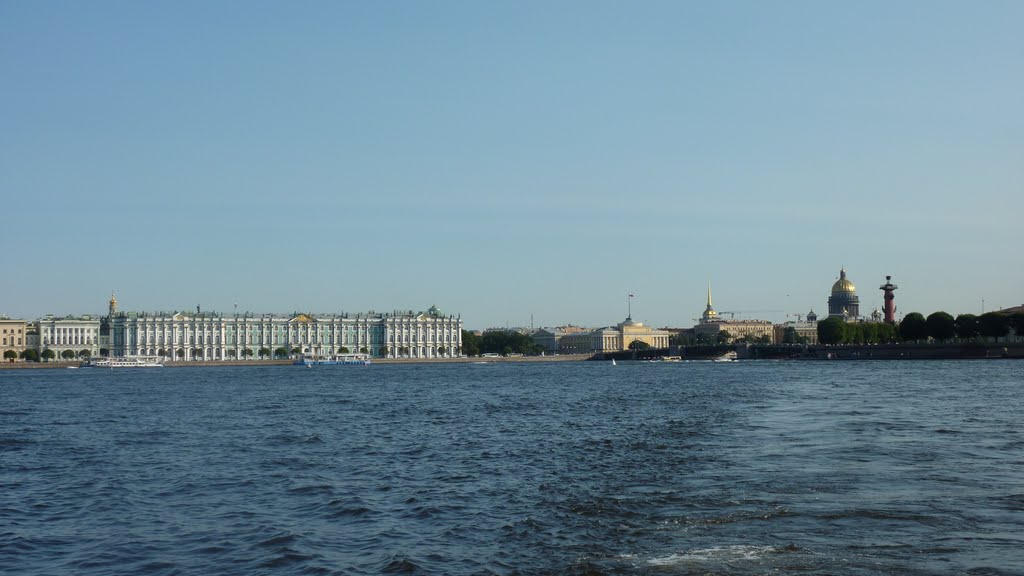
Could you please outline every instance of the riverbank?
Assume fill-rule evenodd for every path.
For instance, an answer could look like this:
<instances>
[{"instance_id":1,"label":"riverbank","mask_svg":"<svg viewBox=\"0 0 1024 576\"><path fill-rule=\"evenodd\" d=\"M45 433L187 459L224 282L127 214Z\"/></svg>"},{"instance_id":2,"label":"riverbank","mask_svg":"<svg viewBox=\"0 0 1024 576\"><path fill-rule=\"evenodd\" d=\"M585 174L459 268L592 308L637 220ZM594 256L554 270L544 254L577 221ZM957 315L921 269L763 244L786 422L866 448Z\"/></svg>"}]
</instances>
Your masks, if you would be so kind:
<instances>
[{"instance_id":1,"label":"riverbank","mask_svg":"<svg viewBox=\"0 0 1024 576\"><path fill-rule=\"evenodd\" d=\"M546 362L561 362L582 361L590 358L590 354L576 354L572 355L537 356L533 357L467 357L445 358L371 358L371 364L444 364L477 363ZM227 367L250 366L281 366L292 365L293 360L228 360L224 361L168 361L163 366L169 368L188 367ZM0 365L0 370L7 369L59 369L76 368L80 366L80 361L61 362L53 361L36 363L28 362L4 363Z\"/></svg>"},{"instance_id":2,"label":"riverbank","mask_svg":"<svg viewBox=\"0 0 1024 576\"><path fill-rule=\"evenodd\" d=\"M1024 343L991 343L979 342L957 343L905 343L865 345L762 345L736 346L737 354L740 359L842 360L973 360L996 359L1024 359Z\"/></svg>"}]
</instances>

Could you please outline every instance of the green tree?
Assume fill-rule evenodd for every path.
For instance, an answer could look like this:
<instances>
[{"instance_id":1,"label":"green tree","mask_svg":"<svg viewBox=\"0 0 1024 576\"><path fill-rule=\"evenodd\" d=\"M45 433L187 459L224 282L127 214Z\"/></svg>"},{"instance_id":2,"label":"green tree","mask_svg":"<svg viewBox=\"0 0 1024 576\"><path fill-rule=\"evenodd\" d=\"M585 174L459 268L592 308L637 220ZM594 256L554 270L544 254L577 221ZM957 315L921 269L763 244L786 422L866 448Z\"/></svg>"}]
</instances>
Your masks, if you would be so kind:
<instances>
[{"instance_id":1,"label":"green tree","mask_svg":"<svg viewBox=\"0 0 1024 576\"><path fill-rule=\"evenodd\" d=\"M360 353L365 354L369 353L369 351L366 346L362 347L359 350Z\"/></svg>"},{"instance_id":2,"label":"green tree","mask_svg":"<svg viewBox=\"0 0 1024 576\"><path fill-rule=\"evenodd\" d=\"M817 323L818 341L822 344L833 345L838 344L843 342L845 338L847 325L840 317L830 317Z\"/></svg>"},{"instance_id":3,"label":"green tree","mask_svg":"<svg viewBox=\"0 0 1024 576\"><path fill-rule=\"evenodd\" d=\"M1008 336L1010 325L1009 317L1005 315L995 312L990 312L980 316L978 319L980 332L982 336L993 338L998 342L998 338Z\"/></svg>"},{"instance_id":4,"label":"green tree","mask_svg":"<svg viewBox=\"0 0 1024 576\"><path fill-rule=\"evenodd\" d=\"M481 337L472 332L466 330L462 330L463 353L468 356L478 356L481 352ZM406 353L408 353L408 349L406 349Z\"/></svg>"},{"instance_id":5,"label":"green tree","mask_svg":"<svg viewBox=\"0 0 1024 576\"><path fill-rule=\"evenodd\" d=\"M651 345L649 343L638 340L633 340L628 347L629 350L646 350L651 348Z\"/></svg>"},{"instance_id":6,"label":"green tree","mask_svg":"<svg viewBox=\"0 0 1024 576\"><path fill-rule=\"evenodd\" d=\"M203 350L198 348L194 348L193 350L192 348L192 359L195 360L202 360L203 358Z\"/></svg>"},{"instance_id":7,"label":"green tree","mask_svg":"<svg viewBox=\"0 0 1024 576\"><path fill-rule=\"evenodd\" d=\"M56 353L52 350L48 348L42 351L41 356L42 359L47 362L56 358Z\"/></svg>"},{"instance_id":8,"label":"green tree","mask_svg":"<svg viewBox=\"0 0 1024 576\"><path fill-rule=\"evenodd\" d=\"M799 335L794 326L788 326L783 330L782 344L803 344L807 343L807 337Z\"/></svg>"},{"instance_id":9,"label":"green tree","mask_svg":"<svg viewBox=\"0 0 1024 576\"><path fill-rule=\"evenodd\" d=\"M388 347L386 346L382 346L380 350L380 355L383 357L387 357L390 351Z\"/></svg>"},{"instance_id":10,"label":"green tree","mask_svg":"<svg viewBox=\"0 0 1024 576\"><path fill-rule=\"evenodd\" d=\"M271 355L271 351L270 349L265 347L261 347L258 352L258 354L261 359L265 359Z\"/></svg>"},{"instance_id":11,"label":"green tree","mask_svg":"<svg viewBox=\"0 0 1024 576\"><path fill-rule=\"evenodd\" d=\"M961 339L968 340L978 337L980 334L980 328L977 315L972 314L961 314L955 318L955 326L957 337Z\"/></svg>"},{"instance_id":12,"label":"green tree","mask_svg":"<svg viewBox=\"0 0 1024 576\"><path fill-rule=\"evenodd\" d=\"M246 358L250 358L254 356L254 352L252 349L248 348L244 348L241 352L242 356Z\"/></svg>"},{"instance_id":13,"label":"green tree","mask_svg":"<svg viewBox=\"0 0 1024 576\"><path fill-rule=\"evenodd\" d=\"M293 347L291 350L291 354L296 355L300 355L302 352L301 348L297 347Z\"/></svg>"},{"instance_id":14,"label":"green tree","mask_svg":"<svg viewBox=\"0 0 1024 576\"><path fill-rule=\"evenodd\" d=\"M343 346L338 349L338 353L341 354L346 354L350 353L350 349L344 346Z\"/></svg>"},{"instance_id":15,"label":"green tree","mask_svg":"<svg viewBox=\"0 0 1024 576\"><path fill-rule=\"evenodd\" d=\"M884 323L880 324L877 324L877 338L879 343L890 343L896 341L896 326L892 324Z\"/></svg>"},{"instance_id":16,"label":"green tree","mask_svg":"<svg viewBox=\"0 0 1024 576\"><path fill-rule=\"evenodd\" d=\"M275 349L274 354L276 358L281 359L287 357L288 353L287 349L283 347L279 347Z\"/></svg>"},{"instance_id":17,"label":"green tree","mask_svg":"<svg viewBox=\"0 0 1024 576\"><path fill-rule=\"evenodd\" d=\"M493 330L482 334L479 352L488 353L538 355L544 350L528 336L514 331L498 330Z\"/></svg>"},{"instance_id":18,"label":"green tree","mask_svg":"<svg viewBox=\"0 0 1024 576\"><path fill-rule=\"evenodd\" d=\"M867 322L862 324L863 344L876 344L880 342L880 332L882 324L875 322Z\"/></svg>"},{"instance_id":19,"label":"green tree","mask_svg":"<svg viewBox=\"0 0 1024 576\"><path fill-rule=\"evenodd\" d=\"M847 344L862 344L864 341L864 323L847 323L845 327L842 343Z\"/></svg>"},{"instance_id":20,"label":"green tree","mask_svg":"<svg viewBox=\"0 0 1024 576\"><path fill-rule=\"evenodd\" d=\"M67 360L73 359L77 356L76 355L75 351L68 349L61 351L61 358Z\"/></svg>"},{"instance_id":21,"label":"green tree","mask_svg":"<svg viewBox=\"0 0 1024 576\"><path fill-rule=\"evenodd\" d=\"M942 311L938 311L933 313L927 317L926 322L928 336L937 341L945 341L954 337L956 333L955 320L952 315Z\"/></svg>"},{"instance_id":22,"label":"green tree","mask_svg":"<svg viewBox=\"0 0 1024 576\"><path fill-rule=\"evenodd\" d=\"M17 352L9 349L5 351L3 355L4 359L13 362L18 356Z\"/></svg>"},{"instance_id":23,"label":"green tree","mask_svg":"<svg viewBox=\"0 0 1024 576\"><path fill-rule=\"evenodd\" d=\"M716 344L728 344L732 338L731 334L728 331L722 330L717 333L716 340Z\"/></svg>"},{"instance_id":24,"label":"green tree","mask_svg":"<svg viewBox=\"0 0 1024 576\"><path fill-rule=\"evenodd\" d=\"M33 362L37 362L41 359L38 351L33 349L27 349L22 351L20 355L22 359L26 361Z\"/></svg>"},{"instance_id":25,"label":"green tree","mask_svg":"<svg viewBox=\"0 0 1024 576\"><path fill-rule=\"evenodd\" d=\"M182 348L180 348L176 350L176 356L180 359L184 359L185 355L185 350Z\"/></svg>"},{"instance_id":26,"label":"green tree","mask_svg":"<svg viewBox=\"0 0 1024 576\"><path fill-rule=\"evenodd\" d=\"M685 330L670 336L670 343L680 346L694 345L697 342L692 330Z\"/></svg>"},{"instance_id":27,"label":"green tree","mask_svg":"<svg viewBox=\"0 0 1024 576\"><path fill-rule=\"evenodd\" d=\"M168 351L165 349L162 348L158 350L158 355L162 357L164 357L168 356ZM101 353L102 355L102 350Z\"/></svg>"},{"instance_id":28,"label":"green tree","mask_svg":"<svg viewBox=\"0 0 1024 576\"><path fill-rule=\"evenodd\" d=\"M905 341L918 341L928 338L928 328L927 321L923 315L916 312L912 312L904 317L899 326L899 333L901 338Z\"/></svg>"},{"instance_id":29,"label":"green tree","mask_svg":"<svg viewBox=\"0 0 1024 576\"><path fill-rule=\"evenodd\" d=\"M1016 336L1018 339L1024 337L1024 312L1018 312L1013 314L1009 317L1010 321L1010 324L1014 331Z\"/></svg>"},{"instance_id":30,"label":"green tree","mask_svg":"<svg viewBox=\"0 0 1024 576\"><path fill-rule=\"evenodd\" d=\"M83 359L87 359L92 356L91 355L91 351L87 349L83 349L78 352L78 356Z\"/></svg>"}]
</instances>

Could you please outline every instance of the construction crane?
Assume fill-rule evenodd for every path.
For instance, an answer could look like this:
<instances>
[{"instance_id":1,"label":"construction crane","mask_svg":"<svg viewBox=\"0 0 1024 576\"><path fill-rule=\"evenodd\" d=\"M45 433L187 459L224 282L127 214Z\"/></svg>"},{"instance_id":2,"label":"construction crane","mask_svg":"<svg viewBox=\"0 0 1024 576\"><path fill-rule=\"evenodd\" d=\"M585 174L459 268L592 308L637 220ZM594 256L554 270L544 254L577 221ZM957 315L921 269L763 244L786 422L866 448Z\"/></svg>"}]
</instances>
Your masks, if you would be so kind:
<instances>
[{"instance_id":1,"label":"construction crane","mask_svg":"<svg viewBox=\"0 0 1024 576\"><path fill-rule=\"evenodd\" d=\"M721 311L717 314L721 315L729 314L731 319L734 319L736 314L747 314L770 313L779 313L782 311L776 310L743 310L739 311Z\"/></svg>"},{"instance_id":2,"label":"construction crane","mask_svg":"<svg viewBox=\"0 0 1024 576\"><path fill-rule=\"evenodd\" d=\"M794 317L794 315L797 319L797 322L803 322L803 318L804 314L802 313L791 313L786 315L788 316L786 317Z\"/></svg>"}]
</instances>

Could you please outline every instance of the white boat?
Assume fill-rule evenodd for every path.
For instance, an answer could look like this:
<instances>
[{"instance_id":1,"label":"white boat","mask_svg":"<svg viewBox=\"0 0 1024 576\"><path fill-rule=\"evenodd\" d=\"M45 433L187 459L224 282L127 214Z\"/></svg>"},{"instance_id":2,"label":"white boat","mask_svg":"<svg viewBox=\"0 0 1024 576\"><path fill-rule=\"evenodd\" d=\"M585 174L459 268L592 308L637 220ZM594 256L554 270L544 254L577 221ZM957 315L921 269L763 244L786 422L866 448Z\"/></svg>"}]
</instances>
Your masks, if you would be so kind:
<instances>
[{"instance_id":1,"label":"white boat","mask_svg":"<svg viewBox=\"0 0 1024 576\"><path fill-rule=\"evenodd\" d=\"M92 359L82 364L83 367L107 368L148 368L163 367L163 358L158 356L128 356L124 357L105 357Z\"/></svg>"},{"instance_id":2,"label":"white boat","mask_svg":"<svg viewBox=\"0 0 1024 576\"><path fill-rule=\"evenodd\" d=\"M309 367L317 365L368 365L371 363L369 354L342 354L334 356L319 356L307 354L293 362L294 365L303 365Z\"/></svg>"},{"instance_id":3,"label":"white boat","mask_svg":"<svg viewBox=\"0 0 1024 576\"><path fill-rule=\"evenodd\" d=\"M611 363L614 367L615 366L617 365L615 360L616 359L612 358Z\"/></svg>"},{"instance_id":4,"label":"white boat","mask_svg":"<svg viewBox=\"0 0 1024 576\"><path fill-rule=\"evenodd\" d=\"M737 353L734 351L730 351L718 357L713 359L714 362L733 362L737 361Z\"/></svg>"}]
</instances>

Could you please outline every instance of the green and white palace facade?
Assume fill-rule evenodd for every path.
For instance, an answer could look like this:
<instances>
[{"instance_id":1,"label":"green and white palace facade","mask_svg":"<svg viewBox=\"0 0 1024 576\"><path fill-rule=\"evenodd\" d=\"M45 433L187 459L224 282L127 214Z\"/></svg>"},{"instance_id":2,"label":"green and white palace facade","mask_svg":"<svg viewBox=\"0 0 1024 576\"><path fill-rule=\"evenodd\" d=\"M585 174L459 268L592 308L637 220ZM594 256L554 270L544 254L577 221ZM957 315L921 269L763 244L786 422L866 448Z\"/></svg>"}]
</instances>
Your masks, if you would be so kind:
<instances>
[{"instance_id":1,"label":"green and white palace facade","mask_svg":"<svg viewBox=\"0 0 1024 576\"><path fill-rule=\"evenodd\" d=\"M462 317L441 314L435 306L425 312L404 311L391 313L330 314L320 315L301 313L286 315L241 313L228 315L203 312L150 313L116 312L112 303L110 321L110 356L161 356L180 361L224 361L311 355L322 357L350 353L364 353L376 357L401 358L442 358L462 355Z\"/></svg>"}]
</instances>

